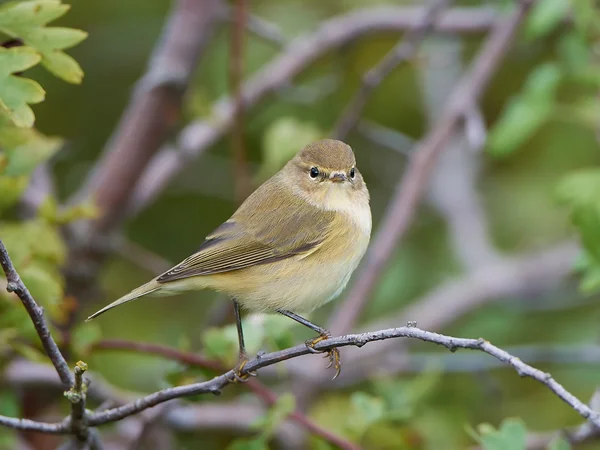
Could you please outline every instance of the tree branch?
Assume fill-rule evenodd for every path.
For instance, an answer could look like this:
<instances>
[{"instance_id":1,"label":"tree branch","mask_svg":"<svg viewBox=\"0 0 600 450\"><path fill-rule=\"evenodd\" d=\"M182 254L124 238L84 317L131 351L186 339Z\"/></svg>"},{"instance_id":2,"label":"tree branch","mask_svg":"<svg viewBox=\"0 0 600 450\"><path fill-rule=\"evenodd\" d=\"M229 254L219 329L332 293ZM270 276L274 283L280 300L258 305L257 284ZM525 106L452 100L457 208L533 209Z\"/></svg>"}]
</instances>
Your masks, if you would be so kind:
<instances>
[{"instance_id":1,"label":"tree branch","mask_svg":"<svg viewBox=\"0 0 600 450\"><path fill-rule=\"evenodd\" d=\"M76 197L92 196L102 213L94 226L103 233L112 230L119 222L136 185L146 166L163 141L168 132L179 118L182 98L197 65L198 60L211 35L221 9L221 0L177 0L149 64L148 70L138 82L131 100L84 189Z\"/></svg>"},{"instance_id":2,"label":"tree branch","mask_svg":"<svg viewBox=\"0 0 600 450\"><path fill-rule=\"evenodd\" d=\"M266 65L253 77L244 84L242 91L243 104L246 111L257 104L268 95L279 91L290 84L293 79L315 62L330 52L354 40L377 33L400 32L412 28L421 18L425 8L387 7L365 8L322 22L317 30L296 38L270 63ZM134 214L149 204L164 190L171 180L193 160L226 135L233 125L235 108L233 99L229 97L219 101L213 108L213 117L194 121L184 128L178 137L176 147L166 146L151 161L136 188L129 210ZM495 9L475 8L456 8L442 13L434 28L437 32L452 32L475 33L486 31L493 23L496 13Z\"/></svg>"},{"instance_id":3,"label":"tree branch","mask_svg":"<svg viewBox=\"0 0 600 450\"><path fill-rule=\"evenodd\" d=\"M84 380L83 374L87 371L87 365L80 360L75 366L74 371L74 382L73 386L69 391L65 392L65 396L71 403L71 429L73 433L79 441L84 442L88 440L90 434L87 425L85 404L86 406L86 400L87 380Z\"/></svg>"},{"instance_id":4,"label":"tree branch","mask_svg":"<svg viewBox=\"0 0 600 450\"><path fill-rule=\"evenodd\" d=\"M554 394L596 427L600 427L600 414L579 400L569 392L549 374L536 369L483 339L473 339L459 338L430 332L411 326L402 327L330 338L316 344L315 349L321 351L347 346L361 347L370 342L396 338L405 338L416 339L441 345L453 352L460 348L482 351L496 358L505 364L515 369L520 376L529 377L548 387ZM93 413L88 416L88 426L96 426L116 421L172 399L207 393L219 394L222 388L231 383L233 369L208 381L161 390L120 407ZM241 373L253 371L293 358L311 353L305 345L299 345L294 347L258 356L248 362ZM71 433L71 427L68 420L55 424L42 423L28 420L13 419L0 416L0 424L19 429L37 431L54 434Z\"/></svg>"},{"instance_id":5,"label":"tree branch","mask_svg":"<svg viewBox=\"0 0 600 450\"><path fill-rule=\"evenodd\" d=\"M159 356L191 366L206 368L217 371L221 371L225 370L220 362L207 359L199 355L187 352L183 352L173 348L157 344L145 343L120 340L104 340L94 344L94 349L135 351L140 353L144 353ZM342 449L353 450L358 450L357 446L351 442L322 427L303 414L302 412L295 410L290 414L290 418L302 426L307 430ZM258 380L254 379L250 379L247 385L264 403L270 406L274 405L278 399L278 395Z\"/></svg>"},{"instance_id":6,"label":"tree branch","mask_svg":"<svg viewBox=\"0 0 600 450\"><path fill-rule=\"evenodd\" d=\"M385 266L408 229L417 206L421 198L437 157L453 134L465 111L478 101L494 73L496 68L508 50L513 37L524 18L533 0L520 0L512 16L497 22L472 65L468 74L463 78L450 97L437 123L422 141L414 152L404 175L397 185L396 190L379 228L377 236L366 255L362 270L355 277L355 281L347 299L337 308L329 328L337 335L351 329L362 310L375 284L381 275Z\"/></svg>"},{"instance_id":7,"label":"tree branch","mask_svg":"<svg viewBox=\"0 0 600 450\"><path fill-rule=\"evenodd\" d=\"M342 336L321 341L315 346L316 350L322 351L345 346L354 346L361 347L370 342L396 338L411 338L442 345L452 351L462 348L483 351L512 367L522 376L530 377L545 385L560 398L584 418L591 421L595 426L600 426L600 414L583 403L571 394L548 374L532 367L483 339L469 339L452 337L426 331L413 327L400 327L372 332ZM233 374L231 370L226 373L204 382L170 388L154 393L123 406L91 414L88 419L91 427L119 420L158 404L177 398L207 393L219 394L222 388L229 384ZM310 353L305 345L299 345L288 349L261 355L249 361L242 372L246 373L290 359Z\"/></svg>"},{"instance_id":8,"label":"tree branch","mask_svg":"<svg viewBox=\"0 0 600 450\"><path fill-rule=\"evenodd\" d=\"M69 389L73 385L74 379L70 372L68 365L52 336L45 320L43 308L39 306L26 287L15 269L9 256L6 248L0 239L0 264L6 276L7 282L6 288L8 292L13 292L18 296L30 317L46 353L52 362L65 389Z\"/></svg>"},{"instance_id":9,"label":"tree branch","mask_svg":"<svg viewBox=\"0 0 600 450\"><path fill-rule=\"evenodd\" d=\"M374 89L381 84L390 73L401 64L410 60L416 53L421 43L432 30L436 21L448 4L450 0L438 0L424 11L422 18L410 29L405 37L385 55L383 59L363 76L359 90L343 112L334 129L333 136L337 139L344 140L353 128L358 124L362 111L366 105Z\"/></svg>"}]
</instances>

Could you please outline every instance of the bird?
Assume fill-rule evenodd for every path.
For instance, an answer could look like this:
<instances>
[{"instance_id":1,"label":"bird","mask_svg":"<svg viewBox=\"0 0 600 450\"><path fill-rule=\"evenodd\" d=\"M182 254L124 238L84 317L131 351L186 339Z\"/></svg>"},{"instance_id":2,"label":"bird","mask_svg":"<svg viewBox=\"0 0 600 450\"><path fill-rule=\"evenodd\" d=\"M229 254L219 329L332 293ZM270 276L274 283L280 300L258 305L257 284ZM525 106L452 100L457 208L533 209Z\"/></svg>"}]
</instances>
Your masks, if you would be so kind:
<instances>
[{"instance_id":1,"label":"bird","mask_svg":"<svg viewBox=\"0 0 600 450\"><path fill-rule=\"evenodd\" d=\"M278 172L262 184L244 201L230 218L209 234L196 252L165 272L89 316L87 322L120 305L145 296L169 296L208 288L225 294L232 300L238 336L239 356L233 371L235 380L242 382L255 373L241 372L249 359L245 346L241 318L241 309L254 313L277 313L286 316L318 333L317 337L305 342L309 352L320 353L313 347L320 341L331 337L331 332L301 316L339 296L366 252L370 239L372 224L369 193L362 175L357 167L354 152L350 146L340 140L324 139L306 145ZM324 352L329 358L329 367L334 366L336 379L341 369L340 351L335 348Z\"/></svg>"}]
</instances>

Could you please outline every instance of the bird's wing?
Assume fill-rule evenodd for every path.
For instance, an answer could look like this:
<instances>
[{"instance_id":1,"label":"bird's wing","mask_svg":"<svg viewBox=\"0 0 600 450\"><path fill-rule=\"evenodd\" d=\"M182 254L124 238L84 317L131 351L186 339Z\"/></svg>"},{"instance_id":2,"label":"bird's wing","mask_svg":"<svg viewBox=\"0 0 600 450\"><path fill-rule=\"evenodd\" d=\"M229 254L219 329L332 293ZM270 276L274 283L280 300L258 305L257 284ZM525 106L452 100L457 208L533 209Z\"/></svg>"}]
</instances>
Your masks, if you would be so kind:
<instances>
[{"instance_id":1,"label":"bird's wing","mask_svg":"<svg viewBox=\"0 0 600 450\"><path fill-rule=\"evenodd\" d=\"M284 188L264 185L252 194L228 221L224 223L208 236L197 252L157 278L158 282L165 283L190 277L220 273L241 269L261 264L269 263L299 255L306 255L316 250L326 238L333 219L333 214L325 211L316 211L315 206L310 207L302 200L293 195Z\"/></svg>"}]
</instances>

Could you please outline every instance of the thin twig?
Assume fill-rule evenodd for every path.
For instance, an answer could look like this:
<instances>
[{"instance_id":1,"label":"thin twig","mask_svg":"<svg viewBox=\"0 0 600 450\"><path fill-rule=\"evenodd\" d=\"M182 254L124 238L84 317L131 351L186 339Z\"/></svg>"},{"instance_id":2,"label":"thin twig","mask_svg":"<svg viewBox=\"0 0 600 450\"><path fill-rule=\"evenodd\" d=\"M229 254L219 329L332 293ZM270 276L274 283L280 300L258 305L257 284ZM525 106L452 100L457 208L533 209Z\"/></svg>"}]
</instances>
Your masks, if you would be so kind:
<instances>
[{"instance_id":1,"label":"thin twig","mask_svg":"<svg viewBox=\"0 0 600 450\"><path fill-rule=\"evenodd\" d=\"M351 329L362 310L372 290L401 239L405 235L423 193L437 157L461 120L465 110L475 104L485 89L502 58L507 52L514 36L532 2L531 0L521 0L514 13L498 22L482 47L469 72L461 81L447 103L436 126L432 129L413 152L404 176L398 183L395 193L385 214L376 237L366 256L363 268L357 276L346 300L336 310L329 328L337 335Z\"/></svg>"},{"instance_id":2,"label":"thin twig","mask_svg":"<svg viewBox=\"0 0 600 450\"><path fill-rule=\"evenodd\" d=\"M23 431L34 431L47 434L71 434L70 421L66 419L58 423L47 423L26 419L13 418L2 416L0 414L0 424L6 427Z\"/></svg>"},{"instance_id":3,"label":"thin twig","mask_svg":"<svg viewBox=\"0 0 600 450\"><path fill-rule=\"evenodd\" d=\"M158 344L145 343L122 340L105 340L97 342L94 346L94 349L135 351L139 353L145 353L159 356L191 366L206 368L217 371L221 371L226 370L220 362L208 359L196 354L182 351L169 347ZM290 414L290 418L312 433L337 446L342 449L353 450L360 449L357 445L349 441L322 427L303 414L302 412L295 410ZM273 405L278 401L278 395L258 380L254 379L250 379L247 384L252 391L269 406Z\"/></svg>"},{"instance_id":4,"label":"thin twig","mask_svg":"<svg viewBox=\"0 0 600 450\"><path fill-rule=\"evenodd\" d=\"M67 363L50 333L48 326L45 320L43 308L39 306L26 287L14 267L6 248L0 239L0 264L6 276L7 284L6 288L8 292L13 292L18 296L28 313L36 330L45 351L55 368L65 389L71 388L74 380Z\"/></svg>"},{"instance_id":5,"label":"thin twig","mask_svg":"<svg viewBox=\"0 0 600 450\"><path fill-rule=\"evenodd\" d=\"M392 49L384 57L378 64L367 72L362 79L361 86L342 114L335 127L333 135L336 139L343 140L358 123L363 110L374 89L396 68L401 64L410 60L416 53L421 43L434 27L435 23L442 12L447 6L449 0L438 0L423 13L423 18L408 31L406 36Z\"/></svg>"},{"instance_id":6,"label":"thin twig","mask_svg":"<svg viewBox=\"0 0 600 450\"><path fill-rule=\"evenodd\" d=\"M86 403L86 392L87 388L86 381L82 375L87 371L87 364L79 360L74 367L74 382L73 386L70 390L65 392L65 396L71 403L71 428L73 433L79 441L84 442L88 440L89 434L87 425L85 409Z\"/></svg>"},{"instance_id":7,"label":"thin twig","mask_svg":"<svg viewBox=\"0 0 600 450\"><path fill-rule=\"evenodd\" d=\"M390 32L401 32L411 28L422 16L424 8L388 7L373 8L369 7L323 21L315 31L295 38L271 63L267 64L253 77L244 83L242 94L246 111L256 105L270 94L278 92L283 88L290 85L294 78L326 54L355 40L372 34ZM178 137L176 149L169 145L165 146L153 159L140 179L128 210L135 214L151 203L181 171L187 167L190 161L198 157L220 139L227 135L234 123L235 106L233 98L223 98L213 108L213 117L194 121L184 128ZM454 8L442 14L433 30L440 32L478 33L487 31L494 22L497 12L490 8Z\"/></svg>"}]
</instances>

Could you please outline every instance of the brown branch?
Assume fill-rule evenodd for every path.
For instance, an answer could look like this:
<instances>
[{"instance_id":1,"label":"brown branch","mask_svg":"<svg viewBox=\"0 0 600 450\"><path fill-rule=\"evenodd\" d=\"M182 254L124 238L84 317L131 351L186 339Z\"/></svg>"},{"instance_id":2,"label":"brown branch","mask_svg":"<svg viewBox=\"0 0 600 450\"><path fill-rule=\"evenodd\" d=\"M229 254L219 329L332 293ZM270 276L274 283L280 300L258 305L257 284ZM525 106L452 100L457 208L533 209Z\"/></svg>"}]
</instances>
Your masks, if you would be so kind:
<instances>
[{"instance_id":1,"label":"brown branch","mask_svg":"<svg viewBox=\"0 0 600 450\"><path fill-rule=\"evenodd\" d=\"M328 53L357 39L378 33L401 32L411 28L422 18L423 8L388 7L374 8L369 7L330 19L321 23L316 31L297 37L286 47L282 53L244 84L242 94L245 110L247 111L268 96L291 84L294 78ZM168 145L155 156L147 168L136 189L129 210L135 214L153 201L188 163L199 156L211 146L226 135L234 123L235 106L233 98L223 98L213 108L213 117L192 122L182 130L177 140L177 150ZM442 13L433 30L440 32L480 33L487 30L493 23L496 13L494 9L474 8L456 8Z\"/></svg>"},{"instance_id":2,"label":"brown branch","mask_svg":"<svg viewBox=\"0 0 600 450\"><path fill-rule=\"evenodd\" d=\"M216 371L223 371L227 369L220 362L208 359L196 354L187 352L183 352L173 348L157 344L145 343L122 340L104 340L94 344L94 349L136 351L136 352L161 356L170 360L177 361L186 365L210 369ZM300 412L296 410L290 414L290 418L302 426L307 430L342 449L355 450L360 449L357 445L346 440L332 432L322 427ZM270 406L274 405L278 399L278 395L262 383L255 379L250 379L247 384L250 389L266 404Z\"/></svg>"},{"instance_id":3,"label":"brown branch","mask_svg":"<svg viewBox=\"0 0 600 450\"><path fill-rule=\"evenodd\" d=\"M333 136L337 139L344 140L352 130L357 126L362 112L375 88L380 85L389 74L400 65L414 57L421 43L432 30L439 16L446 8L449 2L448 0L438 0L430 7L425 10L421 19L408 31L406 36L395 46L384 57L378 64L367 72L362 79L360 88L342 114L334 129Z\"/></svg>"},{"instance_id":4,"label":"brown branch","mask_svg":"<svg viewBox=\"0 0 600 450\"><path fill-rule=\"evenodd\" d=\"M250 182L247 164L244 137L245 126L244 115L244 101L242 93L242 85L244 73L245 28L248 21L248 9L247 0L235 0L235 15L231 30L231 36L229 70L229 75L230 91L234 99L234 124L231 138L232 162L233 160L236 200L239 205L247 196Z\"/></svg>"},{"instance_id":5,"label":"brown branch","mask_svg":"<svg viewBox=\"0 0 600 450\"><path fill-rule=\"evenodd\" d=\"M352 328L390 257L407 230L420 200L437 157L459 123L466 109L471 108L481 96L500 62L507 52L511 42L519 26L525 17L532 0L520 0L514 13L496 24L473 63L469 72L461 81L449 99L437 123L418 146L409 162L405 174L397 185L395 193L385 214L376 237L368 252L362 269L357 276L348 297L338 308L329 327L335 334L342 333Z\"/></svg>"},{"instance_id":6,"label":"brown branch","mask_svg":"<svg viewBox=\"0 0 600 450\"><path fill-rule=\"evenodd\" d=\"M119 222L141 175L152 157L159 148L168 132L179 119L182 97L188 86L202 52L210 38L221 8L221 0L177 0L152 56L146 73L138 82L131 100L92 175L84 189L78 196L92 197L103 213L94 225L99 232L110 232Z\"/></svg>"},{"instance_id":7,"label":"brown branch","mask_svg":"<svg viewBox=\"0 0 600 450\"><path fill-rule=\"evenodd\" d=\"M6 248L0 239L0 264L6 276L7 284L6 288L8 292L13 292L18 296L30 317L45 351L55 368L65 389L69 389L73 385L74 379L70 371L67 363L50 333L49 329L44 316L43 308L39 306L26 287L15 269L9 256Z\"/></svg>"}]
</instances>

